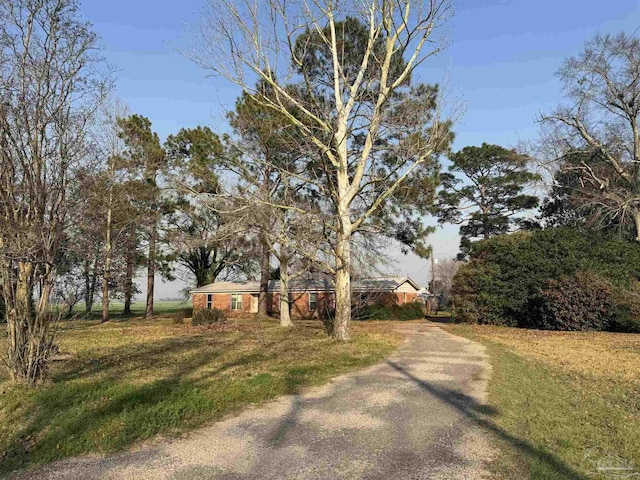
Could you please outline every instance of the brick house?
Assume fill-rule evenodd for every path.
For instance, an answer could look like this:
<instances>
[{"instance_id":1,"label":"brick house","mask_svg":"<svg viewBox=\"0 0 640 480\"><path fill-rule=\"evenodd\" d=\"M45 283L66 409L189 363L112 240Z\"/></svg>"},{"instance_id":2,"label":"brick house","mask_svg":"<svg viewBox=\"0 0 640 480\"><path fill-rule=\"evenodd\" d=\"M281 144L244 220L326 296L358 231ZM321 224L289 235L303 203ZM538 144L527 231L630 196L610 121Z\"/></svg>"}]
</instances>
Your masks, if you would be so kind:
<instances>
[{"instance_id":1,"label":"brick house","mask_svg":"<svg viewBox=\"0 0 640 480\"><path fill-rule=\"evenodd\" d=\"M244 316L257 313L260 288L259 282L216 282L191 291L194 310L216 308L224 311L231 316ZM335 296L333 282L329 276L314 276L291 280L289 288L289 303L292 318L323 318L326 312L335 309ZM370 304L399 305L419 300L420 288L410 277L378 277L352 280L353 301L356 305ZM280 296L279 291L280 281L270 280L267 299L267 313L277 316L279 312Z\"/></svg>"}]
</instances>

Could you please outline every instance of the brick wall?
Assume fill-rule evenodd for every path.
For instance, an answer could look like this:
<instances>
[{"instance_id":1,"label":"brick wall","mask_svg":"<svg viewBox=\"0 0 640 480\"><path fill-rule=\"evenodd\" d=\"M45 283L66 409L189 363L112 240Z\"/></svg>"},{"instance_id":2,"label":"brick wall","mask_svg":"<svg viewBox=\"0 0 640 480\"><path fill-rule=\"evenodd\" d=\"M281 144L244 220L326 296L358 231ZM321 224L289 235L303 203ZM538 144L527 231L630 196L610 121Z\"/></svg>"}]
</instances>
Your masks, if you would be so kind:
<instances>
[{"instance_id":1,"label":"brick wall","mask_svg":"<svg viewBox=\"0 0 640 480\"><path fill-rule=\"evenodd\" d=\"M324 318L327 311L335 308L334 296L332 292L316 292L316 307L315 311L309 311L309 292L291 292L290 314L292 318ZM271 295L271 312L274 316L278 316L280 311L280 296L277 292Z\"/></svg>"},{"instance_id":2,"label":"brick wall","mask_svg":"<svg viewBox=\"0 0 640 480\"><path fill-rule=\"evenodd\" d=\"M403 304L415 302L417 300L417 296L418 294L414 292L405 292L401 293L399 292L395 294L397 299L398 304Z\"/></svg>"},{"instance_id":3,"label":"brick wall","mask_svg":"<svg viewBox=\"0 0 640 480\"><path fill-rule=\"evenodd\" d=\"M204 294L195 293L192 300L193 304L193 311L195 311L206 308L206 302L207 296L208 295Z\"/></svg>"},{"instance_id":4,"label":"brick wall","mask_svg":"<svg viewBox=\"0 0 640 480\"><path fill-rule=\"evenodd\" d=\"M234 316L241 316L252 315L251 310L251 304L252 294L247 294L249 293L242 294L242 310L231 310L231 294L223 293L215 293L213 296L213 301L212 308L217 308L227 313L227 315ZM193 310L195 311L207 308L207 293L195 293L193 296Z\"/></svg>"},{"instance_id":5,"label":"brick wall","mask_svg":"<svg viewBox=\"0 0 640 480\"><path fill-rule=\"evenodd\" d=\"M335 300L333 292L317 292L316 310L312 312L309 309L309 292L291 292L292 301L290 306L292 318L323 318L327 311L335 310ZM381 304L389 306L413 302L417 300L417 293L411 292L398 292L394 293L376 293L358 296L354 295L354 302L377 304ZM231 311L231 294L219 293L213 295L213 307L224 311L231 316L245 316L252 315L251 310L252 294L242 294L242 311ZM280 294L276 293L269 293L267 299L268 313L276 317L279 315ZM207 294L197 292L193 297L193 311L206 308L207 304Z\"/></svg>"}]
</instances>

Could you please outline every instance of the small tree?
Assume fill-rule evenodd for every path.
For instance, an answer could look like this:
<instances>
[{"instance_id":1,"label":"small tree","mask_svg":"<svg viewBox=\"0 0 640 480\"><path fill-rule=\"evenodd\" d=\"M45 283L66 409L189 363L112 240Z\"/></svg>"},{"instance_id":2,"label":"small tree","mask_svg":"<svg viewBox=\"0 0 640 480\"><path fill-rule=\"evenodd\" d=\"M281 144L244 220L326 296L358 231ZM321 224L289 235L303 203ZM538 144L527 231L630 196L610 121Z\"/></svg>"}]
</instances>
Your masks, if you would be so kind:
<instances>
[{"instance_id":1,"label":"small tree","mask_svg":"<svg viewBox=\"0 0 640 480\"><path fill-rule=\"evenodd\" d=\"M498 146L484 143L481 147L469 146L452 155L448 173L441 174L442 188L439 194L436 208L440 223L453 223L462 224L460 229L461 241L461 251L458 258L463 259L468 255L471 242L478 239L487 239L493 236L507 232L522 220L515 215L538 206L539 199L535 196L524 193L525 188L532 182L539 179L538 175L531 172L527 169L530 160L528 156Z\"/></svg>"},{"instance_id":2,"label":"small tree","mask_svg":"<svg viewBox=\"0 0 640 480\"><path fill-rule=\"evenodd\" d=\"M95 163L93 159L88 165L84 165L75 171L67 196L69 203L65 233L58 264L61 273L77 274L82 278L85 313L89 314L92 310L94 302L98 292L103 258L102 252L103 246L103 218L100 212L95 209L93 202L98 193L95 187Z\"/></svg>"},{"instance_id":3,"label":"small tree","mask_svg":"<svg viewBox=\"0 0 640 480\"><path fill-rule=\"evenodd\" d=\"M117 245L130 225L138 220L129 204L132 191L127 188L124 153L125 145L119 133L118 121L126 115L126 107L115 101L105 109L95 131L94 137L100 169L94 173L94 189L86 196L93 196L92 201L88 202L91 210L98 213L101 217L101 222L104 232L104 242L102 281L102 293L101 300L102 306L101 319L103 323L109 321L110 292L114 283L114 276L112 270Z\"/></svg>"},{"instance_id":4,"label":"small tree","mask_svg":"<svg viewBox=\"0 0 640 480\"><path fill-rule=\"evenodd\" d=\"M239 176L251 193L264 197L269 203L281 189L279 170L276 165L287 158L286 145L282 130L288 123L285 118L269 108L255 101L244 92L236 101L235 111L229 112L228 117L238 139L239 163L236 169ZM258 317L266 317L268 313L268 292L271 262L271 258L274 252L274 242L271 234L275 229L274 217L282 213L276 208L271 208L267 205L258 205L254 202L256 208L249 221L257 228L257 237L261 246L260 259L260 287L258 309ZM280 305L280 314L284 324L288 324L288 303L285 310ZM263 84L258 88L269 88ZM287 282L280 283L286 287ZM254 201L265 200L261 198Z\"/></svg>"},{"instance_id":5,"label":"small tree","mask_svg":"<svg viewBox=\"0 0 640 480\"><path fill-rule=\"evenodd\" d=\"M56 276L56 258L63 235L68 209L67 193L70 179L79 162L86 157L86 137L87 127L105 90L105 84L99 72L100 59L96 57L96 37L89 25L79 20L77 3L73 0L0 0L0 7L0 153L0 279L5 302L8 334L5 361L13 380L34 384L45 376L49 360L56 350L53 340L50 299Z\"/></svg>"},{"instance_id":6,"label":"small tree","mask_svg":"<svg viewBox=\"0 0 640 480\"><path fill-rule=\"evenodd\" d=\"M229 114L230 122L238 138L237 147L238 154L232 166L239 179L238 187L232 194L234 204L245 213L242 217L247 232L254 232L262 247L261 272L261 288L258 314L266 315L267 310L270 257L277 259L280 284L280 301L279 310L281 327L293 326L289 309L289 283L294 276L302 274L309 269L303 267L315 262L319 244L324 245L326 240L317 235L318 228L306 212L313 211L314 199L307 184L299 179L300 175L298 168L304 168L304 162L299 161L306 156L290 133L293 128L284 116L243 93L237 101L235 111ZM274 92L267 85L261 84L257 89Z\"/></svg>"}]
</instances>

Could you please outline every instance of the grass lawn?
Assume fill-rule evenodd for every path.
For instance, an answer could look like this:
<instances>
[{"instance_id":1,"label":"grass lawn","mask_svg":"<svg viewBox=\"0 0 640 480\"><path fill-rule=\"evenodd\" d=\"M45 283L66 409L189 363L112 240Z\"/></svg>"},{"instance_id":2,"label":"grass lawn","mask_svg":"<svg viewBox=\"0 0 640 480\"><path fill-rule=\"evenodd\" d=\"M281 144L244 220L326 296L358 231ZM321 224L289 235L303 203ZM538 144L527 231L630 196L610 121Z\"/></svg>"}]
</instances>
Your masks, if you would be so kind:
<instances>
[{"instance_id":1,"label":"grass lawn","mask_svg":"<svg viewBox=\"0 0 640 480\"><path fill-rule=\"evenodd\" d=\"M640 478L640 334L548 332L501 327L470 325L446 325L448 331L485 343L492 358L493 370L489 394L493 415L479 420L496 433L501 444L500 453L494 465L498 478L566 479L617 478ZM632 468L637 476L624 476L625 470L602 470L608 468Z\"/></svg>"},{"instance_id":2,"label":"grass lawn","mask_svg":"<svg viewBox=\"0 0 640 480\"><path fill-rule=\"evenodd\" d=\"M152 320L130 319L101 325L96 321L78 320L62 322L60 337L61 353L53 365L50 381L35 389L10 384L5 371L0 369L0 477L12 470L90 452L109 452L123 449L138 441L161 434L171 436L220 418L251 404L261 404L279 395L295 393L302 387L321 383L338 374L373 364L391 352L401 342L401 336L389 332L392 328L388 322L359 322L353 325L354 340L348 344L333 342L326 337L319 322L299 322L294 329L281 330L274 321L240 323L240 331L218 331L209 328L175 324L169 317Z\"/></svg>"}]
</instances>

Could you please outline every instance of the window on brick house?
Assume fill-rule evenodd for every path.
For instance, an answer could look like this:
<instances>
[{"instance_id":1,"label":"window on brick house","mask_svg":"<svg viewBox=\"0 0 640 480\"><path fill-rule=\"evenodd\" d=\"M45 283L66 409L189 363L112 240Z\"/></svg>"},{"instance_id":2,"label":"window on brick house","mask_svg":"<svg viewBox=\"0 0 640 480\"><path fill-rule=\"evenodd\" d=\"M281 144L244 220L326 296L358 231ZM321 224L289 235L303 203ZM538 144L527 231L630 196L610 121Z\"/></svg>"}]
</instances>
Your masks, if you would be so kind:
<instances>
[{"instance_id":1,"label":"window on brick house","mask_svg":"<svg viewBox=\"0 0 640 480\"><path fill-rule=\"evenodd\" d=\"M212 309L213 307L213 294L207 294L206 303L206 308L208 309Z\"/></svg>"},{"instance_id":2,"label":"window on brick house","mask_svg":"<svg viewBox=\"0 0 640 480\"><path fill-rule=\"evenodd\" d=\"M231 294L231 310L242 310L242 294Z\"/></svg>"},{"instance_id":3,"label":"window on brick house","mask_svg":"<svg viewBox=\"0 0 640 480\"><path fill-rule=\"evenodd\" d=\"M317 306L317 293L309 293L309 311L312 312L316 310Z\"/></svg>"}]
</instances>

